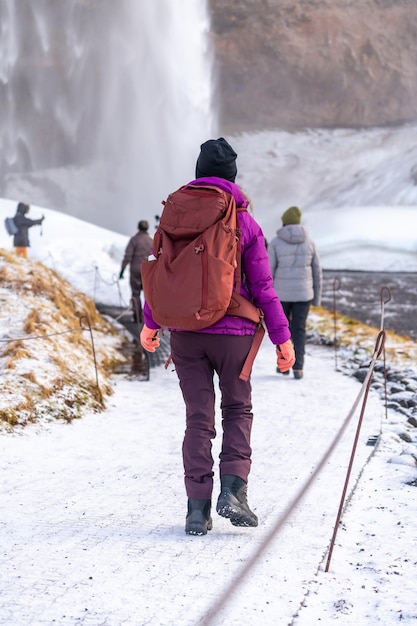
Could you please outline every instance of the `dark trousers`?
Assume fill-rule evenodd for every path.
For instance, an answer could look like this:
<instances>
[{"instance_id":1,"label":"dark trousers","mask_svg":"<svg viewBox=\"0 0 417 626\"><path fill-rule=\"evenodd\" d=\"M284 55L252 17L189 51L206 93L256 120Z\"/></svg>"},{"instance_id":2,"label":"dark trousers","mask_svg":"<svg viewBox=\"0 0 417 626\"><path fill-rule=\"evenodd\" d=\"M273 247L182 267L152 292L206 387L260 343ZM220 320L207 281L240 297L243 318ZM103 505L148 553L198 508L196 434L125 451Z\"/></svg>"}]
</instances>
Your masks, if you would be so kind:
<instances>
[{"instance_id":1,"label":"dark trousers","mask_svg":"<svg viewBox=\"0 0 417 626\"><path fill-rule=\"evenodd\" d=\"M223 433L219 467L220 476L227 474L238 476L247 482L251 464L251 453L250 440L253 416L252 411L250 380L246 382L239 379L240 372L253 340L253 336L215 335L211 334L187 332L171 332L171 351L186 407L186 428L182 446L186 493L189 498L211 499L213 487L213 473L212 440L216 437L215 420L215 398L214 373L218 373L221 396L222 428Z\"/></svg>"},{"instance_id":2,"label":"dark trousers","mask_svg":"<svg viewBox=\"0 0 417 626\"><path fill-rule=\"evenodd\" d=\"M133 311L133 319L136 323L138 321L143 323L143 313L141 300L140 296L141 288L137 288L134 292L132 288L132 296L131 300Z\"/></svg>"},{"instance_id":3,"label":"dark trousers","mask_svg":"<svg viewBox=\"0 0 417 626\"><path fill-rule=\"evenodd\" d=\"M289 326L294 347L296 360L292 370L303 370L305 349L306 331L306 323L311 302L307 301L308 302L281 302L286 316L289 322Z\"/></svg>"}]
</instances>

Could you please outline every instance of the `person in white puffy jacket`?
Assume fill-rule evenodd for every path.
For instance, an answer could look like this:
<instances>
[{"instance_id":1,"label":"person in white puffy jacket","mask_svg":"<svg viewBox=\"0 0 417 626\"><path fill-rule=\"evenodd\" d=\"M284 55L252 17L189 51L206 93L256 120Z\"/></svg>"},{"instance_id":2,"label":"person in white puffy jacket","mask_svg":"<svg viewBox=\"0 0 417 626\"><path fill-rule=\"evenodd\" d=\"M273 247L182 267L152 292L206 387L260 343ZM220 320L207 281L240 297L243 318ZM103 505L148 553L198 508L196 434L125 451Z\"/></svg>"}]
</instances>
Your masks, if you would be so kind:
<instances>
[{"instance_id":1,"label":"person in white puffy jacket","mask_svg":"<svg viewBox=\"0 0 417 626\"><path fill-rule=\"evenodd\" d=\"M289 321L290 329L296 357L296 361L293 367L293 374L296 379L301 379L303 375L306 329L306 323L311 303L316 306L320 305L322 285L322 270L319 256L314 243L310 237L307 230L301 223L302 212L298 207L292 206L282 214L282 226L268 246L268 256L275 289L277 292L285 313Z\"/></svg>"}]
</instances>

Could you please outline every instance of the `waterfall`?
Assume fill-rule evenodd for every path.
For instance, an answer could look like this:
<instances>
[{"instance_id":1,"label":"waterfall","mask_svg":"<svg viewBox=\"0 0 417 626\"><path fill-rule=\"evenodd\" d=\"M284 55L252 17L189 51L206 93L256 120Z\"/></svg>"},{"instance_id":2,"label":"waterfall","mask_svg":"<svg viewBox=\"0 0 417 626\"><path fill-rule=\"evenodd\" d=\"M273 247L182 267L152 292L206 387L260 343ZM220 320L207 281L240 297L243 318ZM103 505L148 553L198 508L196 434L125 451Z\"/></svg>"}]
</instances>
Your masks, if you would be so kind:
<instances>
[{"instance_id":1,"label":"waterfall","mask_svg":"<svg viewBox=\"0 0 417 626\"><path fill-rule=\"evenodd\" d=\"M152 220L161 210L161 201L172 190L193 178L195 163L201 143L212 136L215 125L211 97L211 58L208 38L209 14L206 0L59 0L37 0L33 2L2 1L0 16L0 32L3 50L0 60L0 88L2 92L2 116L0 122L0 196L55 209L125 234L131 234L140 218Z\"/></svg>"}]
</instances>

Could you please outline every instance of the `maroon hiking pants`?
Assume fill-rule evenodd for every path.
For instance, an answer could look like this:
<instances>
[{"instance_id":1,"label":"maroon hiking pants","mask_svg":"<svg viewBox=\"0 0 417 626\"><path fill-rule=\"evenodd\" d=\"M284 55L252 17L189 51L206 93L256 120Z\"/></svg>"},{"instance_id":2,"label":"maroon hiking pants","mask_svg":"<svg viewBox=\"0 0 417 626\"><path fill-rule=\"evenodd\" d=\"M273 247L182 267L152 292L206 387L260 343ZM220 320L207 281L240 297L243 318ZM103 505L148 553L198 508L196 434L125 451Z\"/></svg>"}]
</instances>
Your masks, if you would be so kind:
<instances>
[{"instance_id":1,"label":"maroon hiking pants","mask_svg":"<svg viewBox=\"0 0 417 626\"><path fill-rule=\"evenodd\" d=\"M229 474L238 476L247 482L251 461L250 439L252 423L251 383L239 379L240 372L253 340L252 336L219 335L193 332L171 332L171 351L186 407L186 428L183 443L183 458L186 493L189 498L204 499L211 499L213 487L213 472L212 439L216 437L215 422L215 402L214 373L218 373L221 395L222 427L223 431L219 470L221 476Z\"/></svg>"}]
</instances>

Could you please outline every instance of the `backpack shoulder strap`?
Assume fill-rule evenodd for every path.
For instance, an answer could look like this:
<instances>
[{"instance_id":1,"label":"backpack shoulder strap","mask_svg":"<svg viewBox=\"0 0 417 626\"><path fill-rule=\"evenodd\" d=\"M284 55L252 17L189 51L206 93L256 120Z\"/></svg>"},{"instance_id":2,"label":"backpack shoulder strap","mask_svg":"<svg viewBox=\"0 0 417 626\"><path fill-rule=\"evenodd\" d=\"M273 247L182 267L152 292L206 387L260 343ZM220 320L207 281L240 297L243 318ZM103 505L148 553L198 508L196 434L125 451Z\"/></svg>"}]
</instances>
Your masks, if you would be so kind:
<instances>
[{"instance_id":1,"label":"backpack shoulder strap","mask_svg":"<svg viewBox=\"0 0 417 626\"><path fill-rule=\"evenodd\" d=\"M234 291L239 294L241 285L242 277L241 252L241 231L239 223L239 212L247 211L246 207L237 207L236 219L237 221L237 230L236 234L237 240L237 253L236 257L237 265L235 274L236 276L235 287Z\"/></svg>"}]
</instances>

